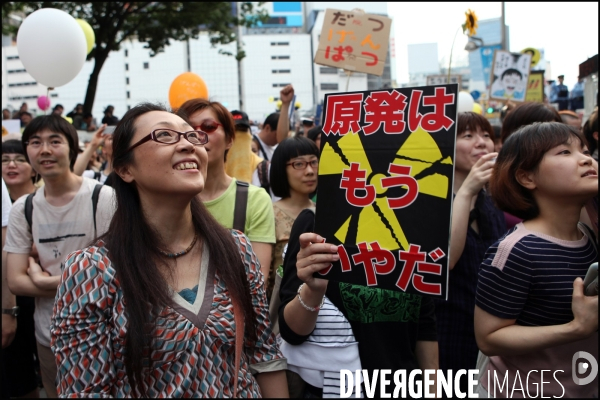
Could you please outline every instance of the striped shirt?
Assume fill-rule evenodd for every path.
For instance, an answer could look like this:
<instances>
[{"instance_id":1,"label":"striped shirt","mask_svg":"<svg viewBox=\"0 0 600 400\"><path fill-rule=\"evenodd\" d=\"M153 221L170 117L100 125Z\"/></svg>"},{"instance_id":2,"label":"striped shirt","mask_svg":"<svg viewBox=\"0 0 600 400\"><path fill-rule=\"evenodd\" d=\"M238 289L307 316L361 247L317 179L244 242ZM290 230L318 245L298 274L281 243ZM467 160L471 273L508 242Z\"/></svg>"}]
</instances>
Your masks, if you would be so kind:
<instances>
[{"instance_id":1,"label":"striped shirt","mask_svg":"<svg viewBox=\"0 0 600 400\"><path fill-rule=\"evenodd\" d=\"M583 230L583 238L576 241L567 241L527 230L521 222L516 227L488 249L480 270L476 298L476 303L480 308L497 317L507 319L516 319L516 324L527 326L545 326L563 324L569 322L574 318L571 307L574 280L578 277L584 278L590 265L597 260L598 254L594 243L588 237L588 233Z\"/></svg>"}]
</instances>

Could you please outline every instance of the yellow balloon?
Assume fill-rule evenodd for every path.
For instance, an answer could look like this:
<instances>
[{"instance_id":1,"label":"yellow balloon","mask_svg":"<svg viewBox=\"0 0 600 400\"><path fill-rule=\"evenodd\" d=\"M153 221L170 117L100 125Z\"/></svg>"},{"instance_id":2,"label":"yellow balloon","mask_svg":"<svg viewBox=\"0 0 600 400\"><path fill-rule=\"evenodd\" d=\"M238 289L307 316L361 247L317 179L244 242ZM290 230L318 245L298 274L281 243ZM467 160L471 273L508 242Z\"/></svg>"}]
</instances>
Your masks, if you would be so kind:
<instances>
[{"instance_id":1,"label":"yellow balloon","mask_svg":"<svg viewBox=\"0 0 600 400\"><path fill-rule=\"evenodd\" d=\"M84 20L80 19L76 19L76 20L81 27L84 33L86 41L87 49L87 53L85 54L89 54L93 48L95 43L95 35L93 30L89 23Z\"/></svg>"},{"instance_id":2,"label":"yellow balloon","mask_svg":"<svg viewBox=\"0 0 600 400\"><path fill-rule=\"evenodd\" d=\"M481 115L482 113L482 108L480 104L479 103L475 103L474 102L472 111L476 113Z\"/></svg>"}]
</instances>

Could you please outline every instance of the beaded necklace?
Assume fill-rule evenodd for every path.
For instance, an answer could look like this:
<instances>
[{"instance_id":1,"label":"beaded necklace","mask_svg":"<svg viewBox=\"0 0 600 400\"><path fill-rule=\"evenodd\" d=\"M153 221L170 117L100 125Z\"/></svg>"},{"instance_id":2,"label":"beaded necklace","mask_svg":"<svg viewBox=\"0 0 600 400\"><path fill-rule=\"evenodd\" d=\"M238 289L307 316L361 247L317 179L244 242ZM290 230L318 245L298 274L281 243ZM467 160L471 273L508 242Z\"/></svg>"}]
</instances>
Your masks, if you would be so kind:
<instances>
[{"instance_id":1,"label":"beaded necklace","mask_svg":"<svg viewBox=\"0 0 600 400\"><path fill-rule=\"evenodd\" d=\"M161 254L169 258L176 258L182 256L186 254L190 251L197 241L198 235L196 234L191 244L184 250L178 253L169 253L159 249L158 250Z\"/></svg>"}]
</instances>

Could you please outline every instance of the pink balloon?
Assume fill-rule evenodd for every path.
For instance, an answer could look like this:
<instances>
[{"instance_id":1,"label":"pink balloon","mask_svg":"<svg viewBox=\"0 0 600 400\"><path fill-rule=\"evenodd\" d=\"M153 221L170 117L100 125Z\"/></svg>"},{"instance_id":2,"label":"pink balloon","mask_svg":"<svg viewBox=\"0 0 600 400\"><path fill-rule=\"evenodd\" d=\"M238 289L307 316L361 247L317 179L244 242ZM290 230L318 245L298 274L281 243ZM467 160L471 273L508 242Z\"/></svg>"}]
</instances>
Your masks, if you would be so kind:
<instances>
[{"instance_id":1,"label":"pink balloon","mask_svg":"<svg viewBox=\"0 0 600 400\"><path fill-rule=\"evenodd\" d=\"M50 106L50 100L47 96L43 95L37 98L37 104L40 108L40 109L44 111L48 109Z\"/></svg>"}]
</instances>

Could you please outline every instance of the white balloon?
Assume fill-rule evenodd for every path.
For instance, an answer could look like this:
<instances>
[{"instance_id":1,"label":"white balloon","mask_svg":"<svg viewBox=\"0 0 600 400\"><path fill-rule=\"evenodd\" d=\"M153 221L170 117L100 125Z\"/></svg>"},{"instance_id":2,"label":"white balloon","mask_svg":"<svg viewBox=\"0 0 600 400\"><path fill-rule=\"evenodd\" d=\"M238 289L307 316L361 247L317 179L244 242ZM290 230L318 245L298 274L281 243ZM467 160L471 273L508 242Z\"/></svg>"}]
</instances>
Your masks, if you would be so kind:
<instances>
[{"instance_id":1,"label":"white balloon","mask_svg":"<svg viewBox=\"0 0 600 400\"><path fill-rule=\"evenodd\" d=\"M474 100L470 93L462 91L458 93L458 112L468 112L473 111Z\"/></svg>"},{"instance_id":2,"label":"white balloon","mask_svg":"<svg viewBox=\"0 0 600 400\"><path fill-rule=\"evenodd\" d=\"M87 47L85 35L81 27L72 16L65 12L54 8L43 8L32 13L22 22L17 35L17 47L20 59L28 73L38 82L49 87L58 87L66 84L76 77L83 67L87 53Z\"/></svg>"}]
</instances>

